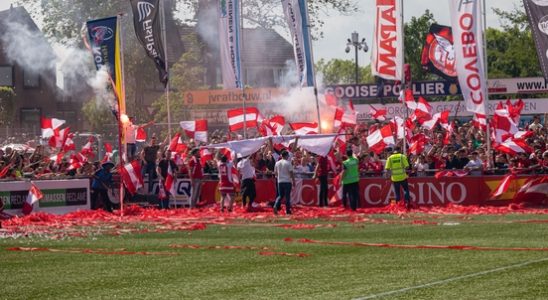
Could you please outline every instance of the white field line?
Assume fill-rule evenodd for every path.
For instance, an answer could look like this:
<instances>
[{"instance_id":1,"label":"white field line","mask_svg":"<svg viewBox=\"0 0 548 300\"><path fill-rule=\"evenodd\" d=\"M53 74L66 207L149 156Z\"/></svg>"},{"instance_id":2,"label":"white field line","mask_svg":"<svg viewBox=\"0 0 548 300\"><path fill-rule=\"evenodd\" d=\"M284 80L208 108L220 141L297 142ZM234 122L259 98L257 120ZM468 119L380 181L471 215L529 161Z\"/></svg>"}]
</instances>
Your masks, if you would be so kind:
<instances>
[{"instance_id":1,"label":"white field line","mask_svg":"<svg viewBox=\"0 0 548 300\"><path fill-rule=\"evenodd\" d=\"M362 300L378 298L396 294L418 289L430 287L469 278L475 277L497 272L523 267L532 264L548 261L548 257L540 259L528 261L512 265L505 266L470 274L458 276L446 279L424 284L385 292L357 298L354 298L354 300Z\"/></svg>"}]
</instances>

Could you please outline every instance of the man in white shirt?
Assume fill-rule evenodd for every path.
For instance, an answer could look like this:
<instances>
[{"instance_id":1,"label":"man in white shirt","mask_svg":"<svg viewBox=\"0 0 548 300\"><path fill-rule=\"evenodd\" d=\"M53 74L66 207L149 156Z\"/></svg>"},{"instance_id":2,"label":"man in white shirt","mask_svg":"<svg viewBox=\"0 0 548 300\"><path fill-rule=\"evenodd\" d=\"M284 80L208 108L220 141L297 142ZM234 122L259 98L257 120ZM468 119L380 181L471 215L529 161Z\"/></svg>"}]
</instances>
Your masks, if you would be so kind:
<instances>
[{"instance_id":1,"label":"man in white shirt","mask_svg":"<svg viewBox=\"0 0 548 300\"><path fill-rule=\"evenodd\" d=\"M277 179L278 191L278 197L277 197L273 208L274 214L278 214L278 211L281 207L281 201L284 197L286 201L286 214L291 214L291 201L290 196L292 187L295 183L293 168L293 166L289 158L289 153L286 151L282 151L282 159L276 162L274 170L275 175Z\"/></svg>"},{"instance_id":2,"label":"man in white shirt","mask_svg":"<svg viewBox=\"0 0 548 300\"><path fill-rule=\"evenodd\" d=\"M128 161L132 161L135 157L136 153L136 137L137 129L140 127L145 128L150 126L154 124L154 121L150 121L149 123L138 125L133 124L134 119L133 117L129 117L129 119L128 123L124 124L125 139L127 148L127 157Z\"/></svg>"},{"instance_id":3,"label":"man in white shirt","mask_svg":"<svg viewBox=\"0 0 548 300\"><path fill-rule=\"evenodd\" d=\"M483 162L482 160L478 158L478 152L474 151L470 156L470 158L469 162L465 165L464 169L470 171L470 175L477 176L482 176Z\"/></svg>"},{"instance_id":4,"label":"man in white shirt","mask_svg":"<svg viewBox=\"0 0 548 300\"><path fill-rule=\"evenodd\" d=\"M241 176L241 180L242 184L241 186L242 200L242 204L245 209L247 203L246 199L249 198L249 203L248 210L252 209L252 204L256 196L255 181L255 169L251 162L248 156L241 159L238 163L237 168Z\"/></svg>"}]
</instances>

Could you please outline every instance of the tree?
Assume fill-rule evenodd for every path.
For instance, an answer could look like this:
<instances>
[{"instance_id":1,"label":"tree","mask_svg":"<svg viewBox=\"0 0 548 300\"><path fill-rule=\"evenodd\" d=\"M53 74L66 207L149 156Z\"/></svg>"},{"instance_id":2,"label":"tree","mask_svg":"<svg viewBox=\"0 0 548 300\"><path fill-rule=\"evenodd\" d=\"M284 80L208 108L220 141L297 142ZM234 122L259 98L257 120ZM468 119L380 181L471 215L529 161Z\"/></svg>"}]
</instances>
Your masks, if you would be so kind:
<instances>
[{"instance_id":1,"label":"tree","mask_svg":"<svg viewBox=\"0 0 548 300\"><path fill-rule=\"evenodd\" d=\"M326 85L349 84L354 84L356 79L355 78L355 62L351 60L334 59L327 61L322 59L316 63L316 69L317 73L321 73L323 76L323 83ZM371 74L371 68L368 66L364 67L359 67L359 82L357 83L373 82L373 78Z\"/></svg>"},{"instance_id":2,"label":"tree","mask_svg":"<svg viewBox=\"0 0 548 300\"><path fill-rule=\"evenodd\" d=\"M410 21L404 25L405 60L405 63L410 64L411 69L412 81L418 81L438 78L435 75L425 72L422 67L421 62L422 51L427 33L429 32L430 26L436 22L432 13L428 9L421 17L412 17Z\"/></svg>"},{"instance_id":3,"label":"tree","mask_svg":"<svg viewBox=\"0 0 548 300\"><path fill-rule=\"evenodd\" d=\"M0 87L0 126L9 126L13 120L14 112L14 105L15 93L11 87Z\"/></svg>"},{"instance_id":4,"label":"tree","mask_svg":"<svg viewBox=\"0 0 548 300\"><path fill-rule=\"evenodd\" d=\"M86 102L82 108L82 112L86 121L89 123L91 131L96 133L105 134L111 132L118 132L115 124L116 122L115 118L113 114L107 107L107 105L103 105L99 104L93 99Z\"/></svg>"},{"instance_id":5,"label":"tree","mask_svg":"<svg viewBox=\"0 0 548 300\"><path fill-rule=\"evenodd\" d=\"M525 77L531 77L542 76L532 32L525 12L516 8L514 11L510 12L501 11L500 9L494 9L495 14L497 14L502 21L502 30L491 28L487 30L486 34L488 69L490 78Z\"/></svg>"}]
</instances>

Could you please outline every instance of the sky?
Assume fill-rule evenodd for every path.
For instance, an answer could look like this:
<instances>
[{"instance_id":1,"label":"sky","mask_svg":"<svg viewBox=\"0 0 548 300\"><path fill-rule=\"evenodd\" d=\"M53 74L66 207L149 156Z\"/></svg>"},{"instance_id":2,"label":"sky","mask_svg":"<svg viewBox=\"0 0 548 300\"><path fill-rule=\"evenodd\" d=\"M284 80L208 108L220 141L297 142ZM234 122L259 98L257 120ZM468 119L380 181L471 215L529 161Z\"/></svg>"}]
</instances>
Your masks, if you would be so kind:
<instances>
[{"instance_id":1,"label":"sky","mask_svg":"<svg viewBox=\"0 0 548 300\"><path fill-rule=\"evenodd\" d=\"M373 35L374 11L373 9L375 0L357 0L359 7L359 12L349 16L342 15L334 11L321 15L326 24L323 29L324 35L323 39L319 40L313 42L314 59L317 61L322 58L329 60L334 58L354 60L354 52L345 53L346 39L350 37L352 32L357 31L361 38L365 38L370 47ZM447 0L403 0L404 4L404 15L405 21L409 21L413 17L420 17L428 8L433 14L435 19L441 24L450 26L449 11L449 5ZM500 27L500 23L497 17L492 13L492 8L499 8L510 12L515 7L520 7L521 0L486 0L487 10L487 23L488 27ZM369 64L370 58L370 53L361 52L358 59L360 65L364 65ZM0 0L0 10L4 10L9 8L10 4L17 0Z\"/></svg>"}]
</instances>

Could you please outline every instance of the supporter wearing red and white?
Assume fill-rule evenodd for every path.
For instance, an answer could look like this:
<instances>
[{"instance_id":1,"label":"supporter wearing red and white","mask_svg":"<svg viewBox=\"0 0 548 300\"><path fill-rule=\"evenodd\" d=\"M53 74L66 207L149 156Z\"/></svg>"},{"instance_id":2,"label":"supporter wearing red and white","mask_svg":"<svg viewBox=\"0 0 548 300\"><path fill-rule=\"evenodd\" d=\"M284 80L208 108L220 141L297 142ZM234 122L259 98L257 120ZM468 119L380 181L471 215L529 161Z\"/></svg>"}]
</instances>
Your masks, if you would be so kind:
<instances>
[{"instance_id":1,"label":"supporter wearing red and white","mask_svg":"<svg viewBox=\"0 0 548 300\"><path fill-rule=\"evenodd\" d=\"M190 208L195 208L200 198L201 193L202 181L204 177L202 167L200 163L200 157L199 148L196 148L191 151L191 156L188 161L188 174L190 178L191 182L191 191L190 204Z\"/></svg>"}]
</instances>

